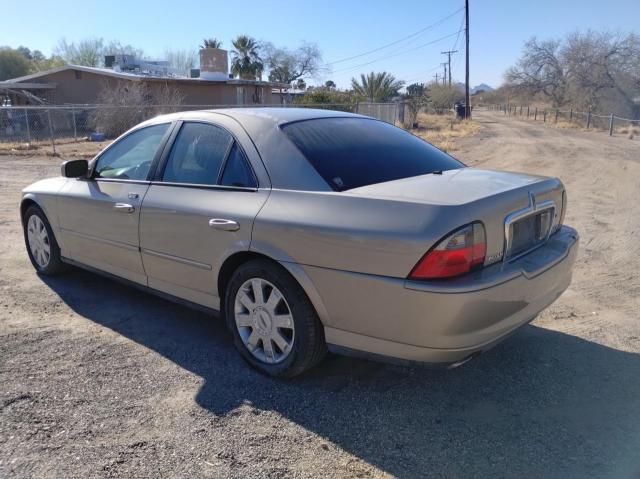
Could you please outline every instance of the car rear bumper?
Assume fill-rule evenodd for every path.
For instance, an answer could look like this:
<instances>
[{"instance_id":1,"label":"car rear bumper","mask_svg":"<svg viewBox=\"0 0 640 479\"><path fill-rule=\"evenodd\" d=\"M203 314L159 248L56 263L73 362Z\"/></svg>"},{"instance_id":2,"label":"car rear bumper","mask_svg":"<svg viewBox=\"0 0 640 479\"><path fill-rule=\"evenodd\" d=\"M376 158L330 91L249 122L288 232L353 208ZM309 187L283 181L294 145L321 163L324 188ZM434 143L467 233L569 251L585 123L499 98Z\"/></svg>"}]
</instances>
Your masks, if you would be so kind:
<instances>
[{"instance_id":1,"label":"car rear bumper","mask_svg":"<svg viewBox=\"0 0 640 479\"><path fill-rule=\"evenodd\" d=\"M406 361L442 364L456 364L492 347L518 328L534 319L536 315L559 297L569 286L579 241L578 234L574 229L563 226L545 245L513 262L501 262L459 279L435 282L420 282L304 266L305 271L315 288L324 305L322 317L327 342L334 351L348 352Z\"/></svg>"}]
</instances>

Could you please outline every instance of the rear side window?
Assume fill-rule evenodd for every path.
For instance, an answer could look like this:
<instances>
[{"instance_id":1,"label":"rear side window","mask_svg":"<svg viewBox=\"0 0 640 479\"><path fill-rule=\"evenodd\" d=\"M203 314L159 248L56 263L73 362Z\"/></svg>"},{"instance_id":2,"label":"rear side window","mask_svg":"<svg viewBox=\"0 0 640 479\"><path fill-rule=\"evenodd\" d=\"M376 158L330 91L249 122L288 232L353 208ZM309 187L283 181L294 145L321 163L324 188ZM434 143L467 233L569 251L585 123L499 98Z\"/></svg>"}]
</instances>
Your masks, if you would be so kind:
<instances>
[{"instance_id":1,"label":"rear side window","mask_svg":"<svg viewBox=\"0 0 640 479\"><path fill-rule=\"evenodd\" d=\"M233 138L227 131L214 125L201 123L185 123L181 128L171 150L162 178L163 182L170 182L207 185L216 185L222 164L233 142Z\"/></svg>"},{"instance_id":2,"label":"rear side window","mask_svg":"<svg viewBox=\"0 0 640 479\"><path fill-rule=\"evenodd\" d=\"M428 143L401 129L380 121L363 118L320 118L287 124L281 127L287 137L291 140L327 183L336 191L343 191L368 185L440 171L462 168L463 164Z\"/></svg>"},{"instance_id":3,"label":"rear side window","mask_svg":"<svg viewBox=\"0 0 640 479\"><path fill-rule=\"evenodd\" d=\"M221 185L228 186L254 188L258 186L252 171L249 166L247 160L242 151L235 142L229 154L221 180Z\"/></svg>"}]
</instances>

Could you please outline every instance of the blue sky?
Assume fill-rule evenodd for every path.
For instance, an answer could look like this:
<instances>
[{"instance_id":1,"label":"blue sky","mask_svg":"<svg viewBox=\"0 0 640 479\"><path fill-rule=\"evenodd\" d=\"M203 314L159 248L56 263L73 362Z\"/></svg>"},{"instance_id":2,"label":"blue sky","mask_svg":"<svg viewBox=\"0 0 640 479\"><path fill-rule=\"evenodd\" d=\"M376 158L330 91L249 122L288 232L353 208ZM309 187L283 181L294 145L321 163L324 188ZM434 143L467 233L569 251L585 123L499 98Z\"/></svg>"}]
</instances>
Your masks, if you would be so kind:
<instances>
[{"instance_id":1,"label":"blue sky","mask_svg":"<svg viewBox=\"0 0 640 479\"><path fill-rule=\"evenodd\" d=\"M71 41L89 37L101 37L142 48L148 56L161 57L165 48L185 49L198 47L203 37L218 37L228 48L234 36L245 33L280 46L295 47L304 41L317 43L332 70L309 84L332 78L340 87L347 87L351 77L363 72L386 70L409 82L431 80L446 57L439 52L453 48L462 19L462 0L407 0L400 2L373 0L334 0L285 2L268 0L216 1L113 0L100 2L63 0L30 0L27 15L22 2L14 0L5 3L1 11L0 45L16 46L23 45L49 54L62 36ZM610 0L606 2L591 0L470 0L471 23L471 85L483 82L495 86L501 84L503 71L517 59L524 41L534 35L543 38L556 37L578 29L589 29L629 32L640 25L640 0ZM453 78L464 80L463 37L461 33L456 46L460 53L453 57ZM339 61L402 39L421 30L423 32L380 51L345 61ZM448 16L449 18L432 27L428 27Z\"/></svg>"}]
</instances>

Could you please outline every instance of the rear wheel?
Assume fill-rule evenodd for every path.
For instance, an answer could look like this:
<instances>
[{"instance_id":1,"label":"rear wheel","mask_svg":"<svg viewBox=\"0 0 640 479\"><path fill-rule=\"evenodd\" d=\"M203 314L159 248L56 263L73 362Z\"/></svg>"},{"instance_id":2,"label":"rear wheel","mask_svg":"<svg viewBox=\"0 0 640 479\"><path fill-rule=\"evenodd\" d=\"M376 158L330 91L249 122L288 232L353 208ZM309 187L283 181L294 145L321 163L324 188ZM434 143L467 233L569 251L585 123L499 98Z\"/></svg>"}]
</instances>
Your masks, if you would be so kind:
<instances>
[{"instance_id":1,"label":"rear wheel","mask_svg":"<svg viewBox=\"0 0 640 479\"><path fill-rule=\"evenodd\" d=\"M225 313L228 326L234 338L234 342L241 355L254 367L267 374L280 377L291 377L301 373L318 363L326 354L326 346L322 326L312 305L299 284L280 266L270 261L261 259L251 261L240 266L233 275L226 290L225 299Z\"/></svg>"},{"instance_id":2,"label":"rear wheel","mask_svg":"<svg viewBox=\"0 0 640 479\"><path fill-rule=\"evenodd\" d=\"M58 245L50 225L43 211L37 206L33 205L28 208L25 213L23 226L24 230L25 243L30 260L37 272L46 275L53 275L61 273L66 269L64 264L61 259L60 249Z\"/></svg>"}]
</instances>

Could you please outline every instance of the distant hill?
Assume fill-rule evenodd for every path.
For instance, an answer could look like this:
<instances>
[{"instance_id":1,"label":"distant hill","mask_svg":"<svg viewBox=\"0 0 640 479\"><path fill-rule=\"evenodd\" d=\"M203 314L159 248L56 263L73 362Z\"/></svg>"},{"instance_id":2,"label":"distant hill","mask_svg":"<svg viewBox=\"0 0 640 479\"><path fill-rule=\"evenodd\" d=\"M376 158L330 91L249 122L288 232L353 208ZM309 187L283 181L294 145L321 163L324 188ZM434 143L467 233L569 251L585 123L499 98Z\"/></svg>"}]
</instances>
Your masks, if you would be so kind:
<instances>
[{"instance_id":1,"label":"distant hill","mask_svg":"<svg viewBox=\"0 0 640 479\"><path fill-rule=\"evenodd\" d=\"M472 95L479 92L484 91L492 91L495 89L490 86L486 84L482 83L474 87L470 88L470 94ZM465 91L465 87L464 83L459 82L454 84L454 86L461 91Z\"/></svg>"}]
</instances>

